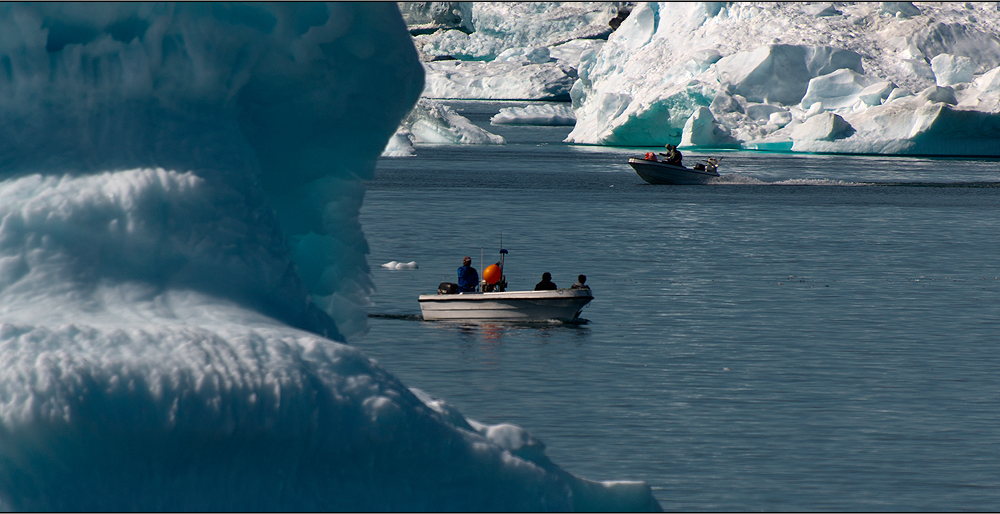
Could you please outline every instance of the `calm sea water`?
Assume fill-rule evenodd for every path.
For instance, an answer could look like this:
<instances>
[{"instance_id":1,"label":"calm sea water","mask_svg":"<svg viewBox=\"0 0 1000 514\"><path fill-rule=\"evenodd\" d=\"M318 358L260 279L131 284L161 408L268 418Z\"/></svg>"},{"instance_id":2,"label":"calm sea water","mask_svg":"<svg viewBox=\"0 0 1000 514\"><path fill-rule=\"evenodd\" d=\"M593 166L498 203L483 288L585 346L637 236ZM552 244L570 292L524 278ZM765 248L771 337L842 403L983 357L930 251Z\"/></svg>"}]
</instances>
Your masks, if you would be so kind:
<instances>
[{"instance_id":1,"label":"calm sea water","mask_svg":"<svg viewBox=\"0 0 1000 514\"><path fill-rule=\"evenodd\" d=\"M353 343L407 383L442 398L475 420L518 424L545 442L551 459L575 475L597 480L626 479L647 481L666 510L749 511L1000 510L1000 161L994 160L735 153L724 153L721 183L703 186L655 186L644 183L625 163L627 157L648 150L573 146L561 143L569 127L492 127L487 119L508 103L459 102L451 104L483 127L508 139L507 146L421 146L416 157L381 160L365 199L362 215L377 292L373 299L370 333ZM581 325L458 325L420 321L417 294L434 292L439 282L452 281L463 256L470 255L478 269L497 260L501 234L508 254L505 269L511 289L531 289L545 270L564 288L583 272L596 295ZM384 270L380 263L418 261L418 270Z\"/></svg>"}]
</instances>

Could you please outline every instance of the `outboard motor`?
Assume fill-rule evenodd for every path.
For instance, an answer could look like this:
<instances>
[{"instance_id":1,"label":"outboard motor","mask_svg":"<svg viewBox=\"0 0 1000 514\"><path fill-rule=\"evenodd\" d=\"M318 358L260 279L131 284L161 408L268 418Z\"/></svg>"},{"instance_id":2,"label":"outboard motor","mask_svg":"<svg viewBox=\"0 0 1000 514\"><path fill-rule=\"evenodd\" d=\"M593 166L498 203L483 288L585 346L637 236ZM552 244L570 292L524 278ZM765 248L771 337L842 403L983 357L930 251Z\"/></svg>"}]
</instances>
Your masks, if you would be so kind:
<instances>
[{"instance_id":1,"label":"outboard motor","mask_svg":"<svg viewBox=\"0 0 1000 514\"><path fill-rule=\"evenodd\" d=\"M443 282L439 284L438 290L438 294L456 294L459 292L458 285L459 284L447 282Z\"/></svg>"}]
</instances>

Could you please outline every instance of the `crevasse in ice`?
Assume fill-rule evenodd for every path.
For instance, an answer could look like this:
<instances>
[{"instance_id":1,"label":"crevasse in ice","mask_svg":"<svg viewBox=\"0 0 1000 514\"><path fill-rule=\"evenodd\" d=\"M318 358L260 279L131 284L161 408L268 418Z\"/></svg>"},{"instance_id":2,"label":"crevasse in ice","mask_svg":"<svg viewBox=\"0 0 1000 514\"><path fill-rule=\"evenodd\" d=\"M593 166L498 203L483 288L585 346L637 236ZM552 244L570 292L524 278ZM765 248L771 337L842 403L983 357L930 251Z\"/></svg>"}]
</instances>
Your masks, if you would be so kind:
<instances>
[{"instance_id":1,"label":"crevasse in ice","mask_svg":"<svg viewBox=\"0 0 1000 514\"><path fill-rule=\"evenodd\" d=\"M0 349L0 509L80 511L477 510L657 509L646 483L590 482L570 475L545 458L541 443L511 425L486 426L467 419L443 402L408 387L354 348L334 341L364 331L364 303L371 286L358 210L376 159L423 89L423 72L399 12L393 3L157 4L36 4L0 4Z\"/></svg>"}]
</instances>

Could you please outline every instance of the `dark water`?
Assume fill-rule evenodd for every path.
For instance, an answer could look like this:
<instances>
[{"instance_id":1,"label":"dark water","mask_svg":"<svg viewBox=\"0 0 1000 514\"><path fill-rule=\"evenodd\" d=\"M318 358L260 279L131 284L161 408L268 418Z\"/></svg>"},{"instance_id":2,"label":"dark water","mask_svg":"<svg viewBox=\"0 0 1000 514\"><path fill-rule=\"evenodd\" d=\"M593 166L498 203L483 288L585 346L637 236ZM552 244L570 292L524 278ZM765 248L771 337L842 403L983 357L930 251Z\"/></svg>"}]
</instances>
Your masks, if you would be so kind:
<instances>
[{"instance_id":1,"label":"dark water","mask_svg":"<svg viewBox=\"0 0 1000 514\"><path fill-rule=\"evenodd\" d=\"M994 160L724 153L720 183L703 186L655 186L644 183L625 163L626 157L646 150L562 145L568 127L490 127L487 119L506 103L454 103L467 117L509 140L507 146L422 146L412 158L382 159L367 192L362 217L378 292L373 298L370 334L353 343L409 384L445 399L474 420L519 424L546 443L550 458L575 475L598 480L646 480L665 509L746 511L999 510L1000 501L1000 162ZM495 262L502 233L509 287L529 290L546 270L561 288L585 272L597 298L583 313L586 325L461 326L420 321L417 294L433 292L440 281L453 281L463 255ZM380 263L418 261L418 270L384 270Z\"/></svg>"}]
</instances>

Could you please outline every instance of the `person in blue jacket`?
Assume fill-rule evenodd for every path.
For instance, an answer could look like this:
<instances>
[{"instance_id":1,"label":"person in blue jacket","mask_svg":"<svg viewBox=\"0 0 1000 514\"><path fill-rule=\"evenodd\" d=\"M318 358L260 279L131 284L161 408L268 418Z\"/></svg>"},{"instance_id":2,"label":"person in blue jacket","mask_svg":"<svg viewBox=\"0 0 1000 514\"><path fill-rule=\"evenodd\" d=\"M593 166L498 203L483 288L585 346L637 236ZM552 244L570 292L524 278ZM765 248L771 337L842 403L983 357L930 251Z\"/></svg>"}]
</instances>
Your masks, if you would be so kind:
<instances>
[{"instance_id":1,"label":"person in blue jacket","mask_svg":"<svg viewBox=\"0 0 1000 514\"><path fill-rule=\"evenodd\" d=\"M458 288L459 292L475 292L479 282L479 277L476 269L471 266L471 257L467 256L463 258L463 265L457 269L458 279Z\"/></svg>"}]
</instances>

